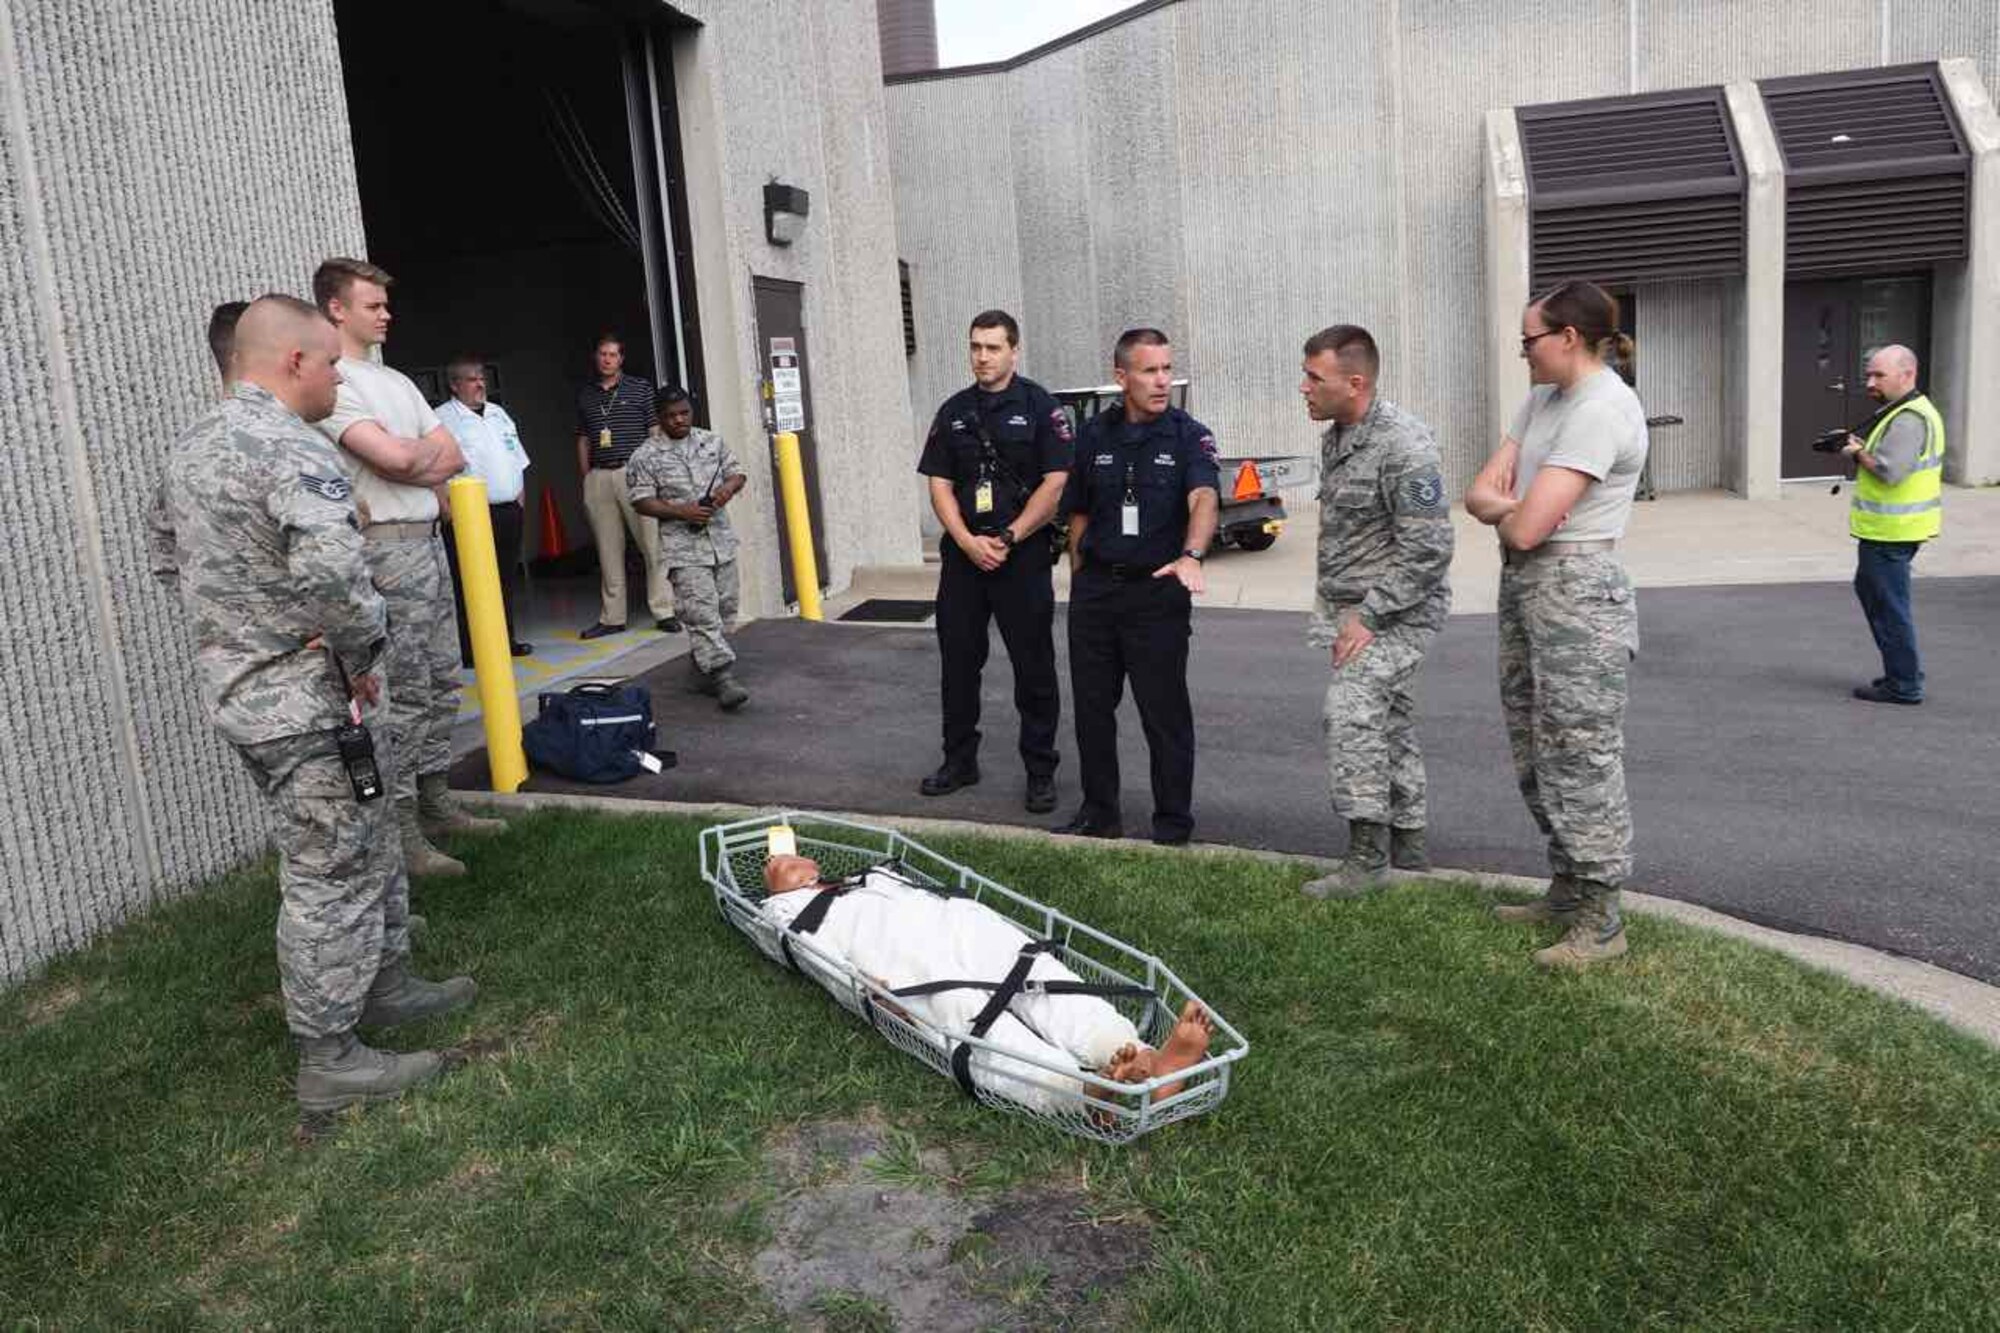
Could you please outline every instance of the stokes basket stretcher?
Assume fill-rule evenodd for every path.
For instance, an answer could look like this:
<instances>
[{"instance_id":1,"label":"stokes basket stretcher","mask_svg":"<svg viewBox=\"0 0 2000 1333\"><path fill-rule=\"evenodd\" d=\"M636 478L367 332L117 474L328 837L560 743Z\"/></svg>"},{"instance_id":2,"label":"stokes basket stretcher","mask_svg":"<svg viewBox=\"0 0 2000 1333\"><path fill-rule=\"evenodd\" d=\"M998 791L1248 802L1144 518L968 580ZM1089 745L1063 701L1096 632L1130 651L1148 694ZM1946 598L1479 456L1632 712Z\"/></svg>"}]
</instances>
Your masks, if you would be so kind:
<instances>
[{"instance_id":1,"label":"stokes basket stretcher","mask_svg":"<svg viewBox=\"0 0 2000 1333\"><path fill-rule=\"evenodd\" d=\"M1125 1143L1157 1127L1212 1111L1227 1095L1232 1066L1248 1052L1248 1042L1203 1000L1215 1030L1208 1058L1181 1073L1141 1083L1125 1083L1060 1068L994 1045L969 1031L938 1028L898 1004L896 996L818 946L811 933L786 929L761 912L769 830L783 825L794 829L798 853L816 860L828 881L885 868L916 887L973 898L1012 923L1081 978L1104 988L1104 999L1134 1024L1143 1042L1158 1048L1189 1000L1200 1000L1159 960L985 877L889 829L807 812L788 811L706 828L700 837L702 870L722 914L766 956L813 979L892 1044L956 1081L986 1105L1036 1119L1070 1133L1103 1142ZM967 1077L967 1056L979 1048L1005 1056L985 1067L977 1084ZM1180 1092L1154 1101L1159 1086L1183 1082ZM1050 1083L1079 1090L1051 1098ZM1006 978L980 979L999 987Z\"/></svg>"}]
</instances>

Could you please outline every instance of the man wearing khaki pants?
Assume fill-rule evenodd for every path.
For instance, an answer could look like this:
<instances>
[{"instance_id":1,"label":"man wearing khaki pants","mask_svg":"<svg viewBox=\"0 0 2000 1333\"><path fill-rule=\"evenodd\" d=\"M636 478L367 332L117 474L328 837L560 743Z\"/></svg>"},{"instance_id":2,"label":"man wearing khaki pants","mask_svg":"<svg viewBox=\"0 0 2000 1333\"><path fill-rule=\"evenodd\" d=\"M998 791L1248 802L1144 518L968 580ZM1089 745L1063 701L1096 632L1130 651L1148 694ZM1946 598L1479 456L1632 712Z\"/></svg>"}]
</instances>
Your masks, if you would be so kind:
<instances>
[{"instance_id":1,"label":"man wearing khaki pants","mask_svg":"<svg viewBox=\"0 0 2000 1333\"><path fill-rule=\"evenodd\" d=\"M624 469L631 455L646 441L655 419L655 394L650 381L623 373L624 348L617 333L601 334L595 348L596 378L578 390L575 440L585 502L600 567L601 609L597 622L579 633L584 640L621 632L626 623L625 538L628 530L640 549L646 574L648 604L660 632L680 632L659 551L657 520L638 513L630 501Z\"/></svg>"}]
</instances>

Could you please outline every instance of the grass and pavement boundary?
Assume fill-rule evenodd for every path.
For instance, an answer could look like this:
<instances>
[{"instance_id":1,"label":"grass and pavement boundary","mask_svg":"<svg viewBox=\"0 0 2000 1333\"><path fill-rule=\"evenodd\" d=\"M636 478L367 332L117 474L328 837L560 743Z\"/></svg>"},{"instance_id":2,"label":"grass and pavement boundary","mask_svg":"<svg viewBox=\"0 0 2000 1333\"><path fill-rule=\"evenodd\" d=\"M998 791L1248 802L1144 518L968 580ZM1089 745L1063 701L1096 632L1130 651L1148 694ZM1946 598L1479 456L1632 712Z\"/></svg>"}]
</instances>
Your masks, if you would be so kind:
<instances>
[{"instance_id":1,"label":"grass and pavement boundary","mask_svg":"<svg viewBox=\"0 0 2000 1333\"><path fill-rule=\"evenodd\" d=\"M969 1104L951 1083L892 1050L808 983L768 964L719 918L697 868L698 818L518 808L508 835L454 843L472 873L419 887L423 971L478 976L478 1005L384 1042L459 1046L468 1062L441 1083L297 1143L272 946L273 868L266 862L155 909L0 997L0 1325L11 1327L510 1327L829 1328L947 1327L1342 1328L1970 1328L2000 1324L2000 1052L1904 1004L1731 937L1651 914L1633 920L1631 957L1582 975L1541 975L1526 960L1537 935L1490 919L1491 890L1439 879L1354 902L1311 903L1296 891L1315 868L1299 859L923 831L925 843L1160 955L1245 1031L1253 1046L1219 1112L1118 1149L1083 1143ZM900 1229L867 1231L868 1206ZM879 1252L850 1254L857 1229Z\"/></svg>"}]
</instances>

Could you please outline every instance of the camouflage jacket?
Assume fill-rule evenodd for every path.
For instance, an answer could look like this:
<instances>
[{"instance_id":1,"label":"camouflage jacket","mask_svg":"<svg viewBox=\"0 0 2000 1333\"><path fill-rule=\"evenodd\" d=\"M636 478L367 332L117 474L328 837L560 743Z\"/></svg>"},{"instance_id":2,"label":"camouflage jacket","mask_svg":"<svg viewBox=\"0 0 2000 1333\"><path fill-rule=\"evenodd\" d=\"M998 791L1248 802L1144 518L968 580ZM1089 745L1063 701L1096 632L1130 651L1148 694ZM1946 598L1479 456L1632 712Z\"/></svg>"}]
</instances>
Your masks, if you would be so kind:
<instances>
[{"instance_id":1,"label":"camouflage jacket","mask_svg":"<svg viewBox=\"0 0 2000 1333\"><path fill-rule=\"evenodd\" d=\"M264 389L240 382L230 396L204 414L175 442L167 464L159 521L172 531L179 590L192 624L199 687L206 707L226 740L241 745L332 729L347 721L347 698L327 654L337 652L351 674L369 670L380 654L386 630L385 605L368 577L353 501L333 446ZM325 638L326 651L304 647L313 637Z\"/></svg>"},{"instance_id":2,"label":"camouflage jacket","mask_svg":"<svg viewBox=\"0 0 2000 1333\"><path fill-rule=\"evenodd\" d=\"M1392 402L1378 397L1362 420L1351 428L1330 427L1322 439L1316 597L1307 637L1316 647L1332 644L1341 614L1357 606L1363 626L1378 631L1392 624L1433 629L1441 626L1449 610L1448 572L1455 542L1436 444L1428 426Z\"/></svg>"},{"instance_id":3,"label":"camouflage jacket","mask_svg":"<svg viewBox=\"0 0 2000 1333\"><path fill-rule=\"evenodd\" d=\"M743 471L720 434L695 426L685 438L676 441L656 430L629 459L624 470L628 492L633 501L650 497L677 504L698 501L711 485L716 488ZM739 543L729 519L729 506L723 507L704 526L665 518L658 520L662 561L669 567L714 566L736 558Z\"/></svg>"}]
</instances>

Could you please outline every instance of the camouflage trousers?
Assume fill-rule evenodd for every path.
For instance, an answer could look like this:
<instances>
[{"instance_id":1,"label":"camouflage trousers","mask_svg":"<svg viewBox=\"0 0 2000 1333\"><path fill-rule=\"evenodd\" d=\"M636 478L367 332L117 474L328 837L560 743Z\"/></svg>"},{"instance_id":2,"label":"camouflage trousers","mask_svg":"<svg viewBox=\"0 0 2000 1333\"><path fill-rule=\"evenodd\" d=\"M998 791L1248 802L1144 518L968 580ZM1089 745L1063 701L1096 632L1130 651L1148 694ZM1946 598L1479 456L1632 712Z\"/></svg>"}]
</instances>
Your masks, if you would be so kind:
<instances>
[{"instance_id":1,"label":"camouflage trousers","mask_svg":"<svg viewBox=\"0 0 2000 1333\"><path fill-rule=\"evenodd\" d=\"M1632 823L1623 768L1623 728L1629 667L1638 647L1636 604L1631 583L1614 553L1601 553L1539 558L1503 567L1498 605L1500 692L1517 780L1533 819L1547 839L1549 863L1553 872L1618 887L1631 871Z\"/></svg>"},{"instance_id":2,"label":"camouflage trousers","mask_svg":"<svg viewBox=\"0 0 2000 1333\"><path fill-rule=\"evenodd\" d=\"M1327 747L1329 790L1334 811L1340 818L1416 830L1426 824L1426 777L1415 725L1416 687L1422 661L1436 630L1426 627L1389 626L1379 632L1365 650L1334 671L1324 700L1323 731Z\"/></svg>"},{"instance_id":3,"label":"camouflage trousers","mask_svg":"<svg viewBox=\"0 0 2000 1333\"><path fill-rule=\"evenodd\" d=\"M390 800L358 803L330 734L321 732L238 747L267 808L271 838L278 852L281 902L276 931L276 949L288 1026L297 1037L321 1037L345 1032L355 1027L379 968L408 956L408 882ZM378 767L392 758L377 734Z\"/></svg>"},{"instance_id":4,"label":"camouflage trousers","mask_svg":"<svg viewBox=\"0 0 2000 1333\"><path fill-rule=\"evenodd\" d=\"M385 734L377 734L396 758L396 769L380 765L395 800L415 800L419 775L444 772L451 763L451 732L457 718L462 690L456 619L451 582L440 537L369 540L364 549L372 581L388 606L388 642L383 669L387 707Z\"/></svg>"},{"instance_id":5,"label":"camouflage trousers","mask_svg":"<svg viewBox=\"0 0 2000 1333\"><path fill-rule=\"evenodd\" d=\"M669 577L678 614L689 636L695 665L704 672L713 672L734 664L737 656L725 636L726 627L735 619L739 608L739 581L737 561L730 559L715 565L685 565L670 568Z\"/></svg>"}]
</instances>

